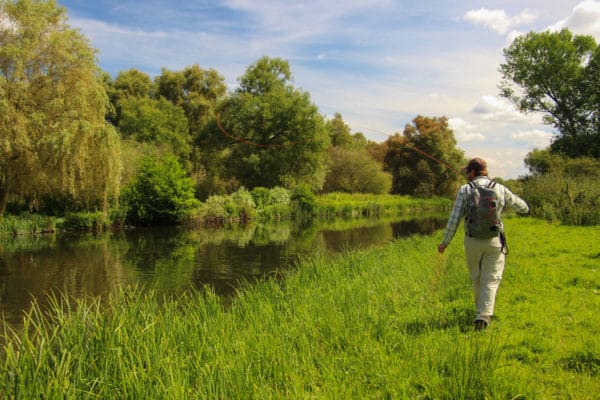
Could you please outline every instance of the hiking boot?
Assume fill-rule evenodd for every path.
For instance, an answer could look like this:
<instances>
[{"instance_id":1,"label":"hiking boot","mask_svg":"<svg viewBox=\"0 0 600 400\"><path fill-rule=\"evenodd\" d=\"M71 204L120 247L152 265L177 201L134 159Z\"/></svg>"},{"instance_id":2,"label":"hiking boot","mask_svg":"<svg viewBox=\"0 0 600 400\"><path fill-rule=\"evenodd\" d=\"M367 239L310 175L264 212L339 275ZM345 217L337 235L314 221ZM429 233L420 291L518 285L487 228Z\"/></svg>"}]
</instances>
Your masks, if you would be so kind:
<instances>
[{"instance_id":1,"label":"hiking boot","mask_svg":"<svg viewBox=\"0 0 600 400\"><path fill-rule=\"evenodd\" d=\"M487 321L480 319L478 319L474 321L474 326L476 331L482 331L486 329L488 327L489 323Z\"/></svg>"}]
</instances>

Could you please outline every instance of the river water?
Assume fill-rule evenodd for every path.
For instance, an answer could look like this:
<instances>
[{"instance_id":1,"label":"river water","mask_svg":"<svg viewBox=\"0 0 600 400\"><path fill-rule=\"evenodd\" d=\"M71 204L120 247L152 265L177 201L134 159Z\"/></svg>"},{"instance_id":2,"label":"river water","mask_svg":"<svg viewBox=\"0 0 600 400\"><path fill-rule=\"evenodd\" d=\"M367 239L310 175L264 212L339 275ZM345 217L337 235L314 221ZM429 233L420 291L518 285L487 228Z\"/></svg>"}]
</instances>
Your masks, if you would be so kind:
<instances>
[{"instance_id":1,"label":"river water","mask_svg":"<svg viewBox=\"0 0 600 400\"><path fill-rule=\"evenodd\" d=\"M76 298L105 295L119 286L137 285L143 287L151 287L162 293L176 293L210 284L219 295L230 295L241 282L263 277L271 272L293 266L298 257L308 254L334 252L382 244L403 236L419 233L430 233L442 227L445 221L436 217L405 220L385 220L335 221L300 227L288 222L263 224L252 223L215 229L171 227L138 229L117 233L87 234L65 234L34 236L0 237L0 311L9 325L18 326L25 310L30 309L32 298L44 305L50 292L60 292Z\"/></svg>"}]
</instances>

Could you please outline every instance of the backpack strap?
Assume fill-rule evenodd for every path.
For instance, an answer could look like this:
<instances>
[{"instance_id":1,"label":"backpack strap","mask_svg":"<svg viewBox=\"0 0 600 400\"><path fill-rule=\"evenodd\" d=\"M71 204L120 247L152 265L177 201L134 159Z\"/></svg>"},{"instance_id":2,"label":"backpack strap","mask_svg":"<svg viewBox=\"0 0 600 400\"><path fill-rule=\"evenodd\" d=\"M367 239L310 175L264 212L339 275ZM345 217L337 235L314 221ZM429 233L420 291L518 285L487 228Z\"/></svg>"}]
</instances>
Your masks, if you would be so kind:
<instances>
[{"instance_id":1,"label":"backpack strap","mask_svg":"<svg viewBox=\"0 0 600 400\"><path fill-rule=\"evenodd\" d=\"M496 186L497 183L494 181L490 180L486 186L485 187L492 189ZM471 189L475 189L476 188L480 186L478 185L472 181L468 182L468 184Z\"/></svg>"}]
</instances>

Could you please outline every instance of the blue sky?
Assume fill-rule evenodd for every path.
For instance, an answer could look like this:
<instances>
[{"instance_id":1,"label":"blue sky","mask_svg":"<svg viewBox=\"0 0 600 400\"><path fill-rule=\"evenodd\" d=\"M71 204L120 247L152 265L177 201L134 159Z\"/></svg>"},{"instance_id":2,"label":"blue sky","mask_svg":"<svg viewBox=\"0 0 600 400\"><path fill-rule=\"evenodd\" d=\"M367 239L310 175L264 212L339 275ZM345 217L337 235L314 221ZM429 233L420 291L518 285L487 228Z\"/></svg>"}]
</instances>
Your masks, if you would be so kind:
<instances>
[{"instance_id":1,"label":"blue sky","mask_svg":"<svg viewBox=\"0 0 600 400\"><path fill-rule=\"evenodd\" d=\"M134 67L155 77L164 68L177 71L193 64L215 69L224 76L229 89L235 89L238 79L250 65L263 56L280 57L290 63L296 87L309 93L322 114L330 118L338 111L354 132L362 132L370 139L381 142L390 135L400 131L418 115L448 117L460 147L468 157L482 156L488 160L491 175L513 178L526 173L522 158L532 149L547 147L553 130L541 123L540 115L520 115L498 95L499 65L504 61L502 51L520 33L567 27L576 33L592 34L600 43L600 0L570 1L527 0L483 1L459 0L368 0L318 1L230 0L217 1L193 0L93 0L58 0L59 4L67 9L70 25L80 29L97 49L99 65L113 76L120 72Z\"/></svg>"}]
</instances>

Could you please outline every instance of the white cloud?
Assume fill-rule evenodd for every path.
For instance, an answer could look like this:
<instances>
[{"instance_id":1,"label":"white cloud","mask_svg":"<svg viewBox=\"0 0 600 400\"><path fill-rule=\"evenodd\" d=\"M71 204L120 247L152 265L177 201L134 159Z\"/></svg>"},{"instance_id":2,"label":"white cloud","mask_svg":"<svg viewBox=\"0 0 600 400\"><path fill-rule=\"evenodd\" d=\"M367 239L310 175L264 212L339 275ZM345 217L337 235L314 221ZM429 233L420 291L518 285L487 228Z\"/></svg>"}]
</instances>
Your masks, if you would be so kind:
<instances>
[{"instance_id":1,"label":"white cloud","mask_svg":"<svg viewBox=\"0 0 600 400\"><path fill-rule=\"evenodd\" d=\"M529 150L510 147L496 147L494 148L486 147L477 148L471 149L466 155L468 159L474 157L482 157L487 161L490 177L515 178L525 174L526 170L524 167L524 159Z\"/></svg>"},{"instance_id":2,"label":"white cloud","mask_svg":"<svg viewBox=\"0 0 600 400\"><path fill-rule=\"evenodd\" d=\"M508 122L522 121L526 118L522 114L518 112L508 100L489 95L484 95L479 100L472 110L473 113L481 115L479 116L486 120Z\"/></svg>"},{"instance_id":3,"label":"white cloud","mask_svg":"<svg viewBox=\"0 0 600 400\"><path fill-rule=\"evenodd\" d=\"M504 10L491 10L484 8L477 10L472 10L466 13L463 17L466 20L478 25L481 25L497 33L504 34L514 27L532 23L537 17L534 13L527 9L524 10L516 16L510 17L506 14Z\"/></svg>"},{"instance_id":4,"label":"white cloud","mask_svg":"<svg viewBox=\"0 0 600 400\"><path fill-rule=\"evenodd\" d=\"M216 68L231 88L249 65L262 56L279 57L289 61L297 88L307 91L322 113L329 117L339 111L353 131L362 131L369 139L381 141L404 128L415 116L447 116L460 146L469 156L486 155L504 163L507 176L515 177L521 174L522 157L534 146L541 146L549 140L543 133L539 114L523 115L517 112L506 99L494 96L501 78L497 68L503 61L501 48L507 46L506 37L513 38L521 31L538 30L573 13L564 23L574 23L578 0L549 4L541 0L524 0L518 4L499 1L503 9L483 9L456 14L441 1L411 2L404 0L350 0L339 3L314 0L293 3L270 0L224 0L213 15L214 6L190 6L189 11L201 10L197 18L163 0L151 3L157 5L156 19L136 13L133 18L104 18L100 15L80 14L70 21L81 28L99 50L102 66L112 72L135 67L151 74L160 73L160 67L177 70L197 62L204 68ZM476 24L499 34L475 35L469 30L455 29L457 14L463 23ZM445 21L449 23L429 26L428 21ZM540 10L539 21L535 21L534 9Z\"/></svg>"},{"instance_id":5,"label":"white cloud","mask_svg":"<svg viewBox=\"0 0 600 400\"><path fill-rule=\"evenodd\" d=\"M517 141L521 141L526 143L530 145L537 148L545 148L549 146L554 135L552 133L538 129L534 129L532 130L515 132L511 134L511 138Z\"/></svg>"},{"instance_id":6,"label":"white cloud","mask_svg":"<svg viewBox=\"0 0 600 400\"><path fill-rule=\"evenodd\" d=\"M567 28L575 33L582 34L588 34L593 36L600 41L600 1L592 0L585 0L574 7L571 14L566 18L559 21L547 29L553 30L560 30L563 28Z\"/></svg>"},{"instance_id":7,"label":"white cloud","mask_svg":"<svg viewBox=\"0 0 600 400\"><path fill-rule=\"evenodd\" d=\"M74 25L85 29L86 33L93 39L100 35L116 35L133 40L138 39L163 39L168 37L169 33L162 31L151 32L120 27L121 26L105 23L97 20L87 19L72 19L70 22Z\"/></svg>"},{"instance_id":8,"label":"white cloud","mask_svg":"<svg viewBox=\"0 0 600 400\"><path fill-rule=\"evenodd\" d=\"M448 119L449 126L453 131L457 140L462 143L477 142L482 142L485 140L485 136L479 132L478 126L459 117L457 117Z\"/></svg>"},{"instance_id":9,"label":"white cloud","mask_svg":"<svg viewBox=\"0 0 600 400\"><path fill-rule=\"evenodd\" d=\"M256 23L255 28L263 32L277 33L286 40L296 40L311 37L328 32L334 32L350 28L336 23L341 18L350 14L372 9L389 4L389 0L358 0L339 2L325 2L321 0L305 0L301 2L283 2L268 0L228 0L224 2L230 9L246 13Z\"/></svg>"},{"instance_id":10,"label":"white cloud","mask_svg":"<svg viewBox=\"0 0 600 400\"><path fill-rule=\"evenodd\" d=\"M524 32L516 30L511 30L507 35L507 37L505 47L509 47L514 41L517 37L521 36L525 33Z\"/></svg>"}]
</instances>

